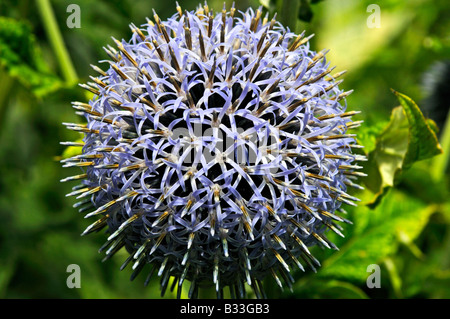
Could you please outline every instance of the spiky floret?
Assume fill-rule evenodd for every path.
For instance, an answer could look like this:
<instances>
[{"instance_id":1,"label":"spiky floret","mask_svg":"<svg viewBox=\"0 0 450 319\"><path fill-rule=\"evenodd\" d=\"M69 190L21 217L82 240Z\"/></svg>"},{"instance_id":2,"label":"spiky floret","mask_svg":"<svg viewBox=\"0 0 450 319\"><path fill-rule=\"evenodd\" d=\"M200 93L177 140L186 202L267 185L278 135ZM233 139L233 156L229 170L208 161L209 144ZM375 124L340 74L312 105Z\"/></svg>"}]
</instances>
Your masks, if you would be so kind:
<instances>
[{"instance_id":1,"label":"spiky floret","mask_svg":"<svg viewBox=\"0 0 450 319\"><path fill-rule=\"evenodd\" d=\"M206 4L194 12L182 11L178 5L176 14L164 22L157 15L142 28L131 25L133 36L129 42L114 40L118 49L108 46L106 52L110 58L107 72L94 66L99 75L84 87L95 95L89 103L74 102L73 106L87 119L87 125L66 123L68 128L85 133L81 155L64 160L66 167L82 167L83 173L63 179L83 181L69 194L84 199L75 205L98 219L85 230L83 235L107 228L109 236L103 248L108 259L124 246L130 254L122 268L131 262L134 277L148 264L161 276L161 288L163 294L171 276L175 278L179 291L186 280L191 282L189 297L195 297L200 285L214 284L219 298L227 285L233 297L245 297L244 283L248 283L258 297L264 297L261 281L269 274L281 285L281 276L289 287L294 282L290 273L293 266L304 269L300 259L314 270L320 264L307 248L317 244L333 250L337 247L324 236L327 229L343 236L339 222L350 223L337 213L342 203L353 205L358 199L346 193L348 186L360 188L353 180L362 174L354 163L366 158L353 154L352 148L359 148L353 135L346 131L361 125L350 118L358 112L345 112L345 98L349 93L339 89L338 73L333 76L325 57L327 51L315 52L309 49L308 36L294 34L273 19L263 18L261 11L248 10L238 15L234 7L215 13Z\"/></svg>"}]
</instances>

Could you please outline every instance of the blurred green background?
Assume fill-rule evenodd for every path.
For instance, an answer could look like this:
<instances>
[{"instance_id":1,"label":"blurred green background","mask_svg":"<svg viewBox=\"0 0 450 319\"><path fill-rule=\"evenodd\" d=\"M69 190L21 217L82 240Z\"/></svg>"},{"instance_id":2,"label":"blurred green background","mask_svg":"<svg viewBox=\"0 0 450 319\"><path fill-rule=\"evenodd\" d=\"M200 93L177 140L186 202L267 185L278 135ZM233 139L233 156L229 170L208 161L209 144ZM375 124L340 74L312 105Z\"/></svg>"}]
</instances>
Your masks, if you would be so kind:
<instances>
[{"instance_id":1,"label":"blurred green background","mask_svg":"<svg viewBox=\"0 0 450 319\"><path fill-rule=\"evenodd\" d=\"M76 83L85 83L94 72L89 65L108 58L101 47L114 44L111 38L130 39L129 23L140 25L146 23L145 17L153 18L153 8L163 20L175 13L175 1L127 0L123 1L51 0L50 4L60 32L70 60L58 57L58 46L54 46L45 26L49 21L40 5L48 1L0 0L0 298L160 298L158 277L144 287L145 271L130 283L131 269L118 270L128 254L120 252L104 263L98 249L107 238L103 233L80 238L80 234L91 222L73 208L74 199L65 197L73 185L58 182L73 172L63 169L57 159L66 150L59 142L78 139L78 135L65 129L61 122L77 122L81 120L71 107L70 101L85 101L88 97ZM329 235L339 247L340 251L324 251L316 247L311 250L323 264L316 275L311 271L293 273L297 281L291 291L278 289L270 277L266 282L268 296L272 298L450 298L450 222L449 177L442 159L449 156L444 146L444 154L412 163L411 167L398 169L394 187L387 187L374 208L367 206L375 197L376 190L372 187L358 194L363 200L359 208L348 208L348 217L354 225L344 225L345 238ZM360 134L361 143L366 146L366 153L376 151L392 111L399 103L391 88L403 93L416 101L425 116L433 119L440 128L439 138L443 139L445 112L433 110L437 102L430 102L426 73L438 62L450 59L450 3L445 0L382 1L340 0L262 1L269 13L279 12L278 18L298 32L303 30L316 36L310 41L312 50L331 49L327 56L336 71L348 70L341 88L355 92L347 98L348 109L364 111L356 118L365 121ZM77 263L81 269L81 288L68 289L66 267ZM369 264L379 264L381 273L381 288L369 289L366 284ZM66 21L70 14L66 8L73 3L79 4L81 11L81 28L67 28ZM381 11L380 28L369 28L366 21L372 13L366 11L370 4L378 4ZM243 10L250 6L256 9L261 5L257 0L236 1L236 7ZM194 10L199 1L178 1L183 9ZM224 1L208 1L209 7L220 12ZM168 292L164 298L173 298L175 294ZM205 292L202 297L215 297ZM232 1L226 1L228 9Z\"/></svg>"}]
</instances>

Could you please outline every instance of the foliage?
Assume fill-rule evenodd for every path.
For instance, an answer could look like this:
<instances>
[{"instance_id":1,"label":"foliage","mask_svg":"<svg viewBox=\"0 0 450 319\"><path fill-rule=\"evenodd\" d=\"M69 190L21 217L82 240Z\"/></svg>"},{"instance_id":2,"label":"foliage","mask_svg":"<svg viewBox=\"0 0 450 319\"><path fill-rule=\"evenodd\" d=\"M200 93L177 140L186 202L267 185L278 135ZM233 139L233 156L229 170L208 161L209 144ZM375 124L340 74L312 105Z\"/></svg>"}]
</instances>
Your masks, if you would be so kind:
<instances>
[{"instance_id":1,"label":"foliage","mask_svg":"<svg viewBox=\"0 0 450 319\"><path fill-rule=\"evenodd\" d=\"M293 30L316 34L310 45L318 51L324 48L332 49L327 56L331 65L338 65L335 71L348 70L342 85L345 90L355 89L347 99L347 109L363 111L357 117L364 122L358 132L359 143L366 147L359 151L370 159L362 165L368 176L362 179L365 189L351 193L362 199L358 207L348 207L346 218L354 222L344 228L345 239L330 233L330 239L339 246L339 251L325 251L315 248L313 252L322 265L317 271L295 271L296 286L282 292L271 277L264 283L269 297L276 298L450 298L450 212L448 168L441 164L449 157L449 124L438 126L431 119L434 115L420 106L426 97L422 88L423 74L433 63L450 58L450 43L447 32L450 27L450 6L447 1L422 0L409 2L394 0L380 2L381 29L369 29L365 23L369 14L365 8L374 1L347 0L343 1L274 0L266 1L247 0L236 2L237 9L262 6L271 16L276 10ZM145 274L129 283L130 272L118 270L127 256L124 252L103 263L96 249L104 242L102 236L79 237L88 222L74 212L73 202L63 196L70 191L70 185L58 182L70 173L57 161L77 150L60 145L59 141L76 141L80 136L64 129L61 122L77 122L69 102L88 100L79 87L65 82L36 6L35 2L6 0L0 3L0 90L0 155L2 159L0 170L0 242L0 298L160 298L157 278L144 287ZM176 2L140 1L79 1L82 20L80 29L69 29L66 25L68 0L55 0L51 2L61 34L82 84L92 72L89 65L105 58L102 46L113 43L109 36L129 38L128 23L144 24L146 16L153 17L152 8L164 19L174 12ZM66 287L67 266L76 263L82 270L81 289L70 289ZM369 273L366 267L377 263L381 268L381 288L369 289L366 284ZM193 10L199 1L179 1L183 8ZM209 1L210 7L220 12L224 1ZM174 298L174 293L167 293L165 298ZM233 1L226 1L228 8ZM444 119L438 123L450 123Z\"/></svg>"},{"instance_id":2,"label":"foliage","mask_svg":"<svg viewBox=\"0 0 450 319\"><path fill-rule=\"evenodd\" d=\"M40 54L35 38L28 23L19 21L12 18L4 17L0 17L0 64L10 76L20 81L23 85L27 87L37 96L41 96L58 88L60 85L58 78L51 73Z\"/></svg>"}]
</instances>

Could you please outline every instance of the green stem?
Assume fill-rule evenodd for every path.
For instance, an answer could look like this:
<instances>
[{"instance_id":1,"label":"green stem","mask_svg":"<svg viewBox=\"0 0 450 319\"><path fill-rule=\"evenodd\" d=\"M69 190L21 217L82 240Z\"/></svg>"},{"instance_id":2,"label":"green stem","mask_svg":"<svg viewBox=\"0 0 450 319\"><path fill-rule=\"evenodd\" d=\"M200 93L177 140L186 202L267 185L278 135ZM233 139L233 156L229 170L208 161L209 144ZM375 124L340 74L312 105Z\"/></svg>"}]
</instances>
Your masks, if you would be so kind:
<instances>
[{"instance_id":1,"label":"green stem","mask_svg":"<svg viewBox=\"0 0 450 319\"><path fill-rule=\"evenodd\" d=\"M11 90L13 87L14 81L15 83L14 78L10 77L7 73L3 68L0 68L0 80L1 78L2 87L0 91L0 127L2 128L4 127L4 123L6 119L6 115L8 104L8 100L11 96ZM1 130L0 133L1 135Z\"/></svg>"},{"instance_id":2,"label":"green stem","mask_svg":"<svg viewBox=\"0 0 450 319\"><path fill-rule=\"evenodd\" d=\"M71 83L69 84L75 83L78 79L76 72L64 43L63 39L57 24L53 11L49 0L37 0L36 2L48 37L53 50L54 51L62 74L66 82Z\"/></svg>"},{"instance_id":3,"label":"green stem","mask_svg":"<svg viewBox=\"0 0 450 319\"><path fill-rule=\"evenodd\" d=\"M396 266L392 258L387 257L384 261L384 264L388 272L390 279L393 292L396 298L401 299L403 295L402 292L402 282L400 277Z\"/></svg>"},{"instance_id":4,"label":"green stem","mask_svg":"<svg viewBox=\"0 0 450 319\"><path fill-rule=\"evenodd\" d=\"M433 160L433 166L432 170L433 178L438 181L442 179L445 174L448 165L450 152L450 113L448 113L445 124L443 128L440 140L441 148L442 146L443 153L437 156Z\"/></svg>"},{"instance_id":5,"label":"green stem","mask_svg":"<svg viewBox=\"0 0 450 319\"><path fill-rule=\"evenodd\" d=\"M276 10L278 14L277 15L277 20L281 22L284 26L288 26L292 32L296 32L298 19L298 14L300 2L299 0L277 0L277 6Z\"/></svg>"}]
</instances>

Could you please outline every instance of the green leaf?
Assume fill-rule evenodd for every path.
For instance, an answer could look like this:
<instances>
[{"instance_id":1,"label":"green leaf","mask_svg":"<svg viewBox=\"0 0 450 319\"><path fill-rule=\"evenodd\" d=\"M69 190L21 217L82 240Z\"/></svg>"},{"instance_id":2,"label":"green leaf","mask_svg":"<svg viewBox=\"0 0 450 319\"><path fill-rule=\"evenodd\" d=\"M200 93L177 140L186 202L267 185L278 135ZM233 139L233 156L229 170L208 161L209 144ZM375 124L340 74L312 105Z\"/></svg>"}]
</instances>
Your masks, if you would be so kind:
<instances>
[{"instance_id":1,"label":"green leaf","mask_svg":"<svg viewBox=\"0 0 450 319\"><path fill-rule=\"evenodd\" d=\"M366 155L371 152L376 148L377 138L383 131L386 127L389 121L378 121L371 125L363 125L358 128L358 132L357 136L358 144L364 146L364 151Z\"/></svg>"},{"instance_id":2,"label":"green leaf","mask_svg":"<svg viewBox=\"0 0 450 319\"><path fill-rule=\"evenodd\" d=\"M386 258L384 261L384 265L386 270L388 273L392 288L393 291L396 298L402 298L402 281L394 261L392 258Z\"/></svg>"},{"instance_id":3,"label":"green leaf","mask_svg":"<svg viewBox=\"0 0 450 319\"><path fill-rule=\"evenodd\" d=\"M330 278L359 283L364 283L368 276L367 266L371 264L377 264L383 261L387 257L395 253L400 242L405 240L411 242L416 239L428 222L430 215L436 211L436 206L427 206L421 201L408 196L400 191L394 190L384 197L380 204L373 210L367 207L361 207L357 210L355 218L355 224L365 224L366 226L357 233L353 235L351 239L341 246L339 251L326 260L317 275L321 278Z\"/></svg>"},{"instance_id":4,"label":"green leaf","mask_svg":"<svg viewBox=\"0 0 450 319\"><path fill-rule=\"evenodd\" d=\"M361 289L350 283L337 280L327 280L319 279L303 284L300 280L299 284L295 284L294 291L296 298L304 298L313 299L317 298L324 299L366 299L369 297Z\"/></svg>"},{"instance_id":5,"label":"green leaf","mask_svg":"<svg viewBox=\"0 0 450 319\"><path fill-rule=\"evenodd\" d=\"M387 189L396 185L404 171L411 167L415 162L429 158L441 153L442 151L435 133L435 126L432 121L425 119L417 105L408 97L393 90L400 102L401 106L394 108L392 112L390 121L383 131L379 135L376 139L375 147L369 154L369 160L365 168L368 177L364 180L365 185L376 195L366 203L371 207L375 207L386 193Z\"/></svg>"},{"instance_id":6,"label":"green leaf","mask_svg":"<svg viewBox=\"0 0 450 319\"><path fill-rule=\"evenodd\" d=\"M408 168L416 161L427 159L442 153L442 149L437 138L434 130L432 129L415 102L407 96L396 91L392 90L397 97L405 112L408 119L410 131L409 134L409 142L407 154L403 164L404 168Z\"/></svg>"},{"instance_id":7,"label":"green leaf","mask_svg":"<svg viewBox=\"0 0 450 319\"><path fill-rule=\"evenodd\" d=\"M427 296L426 298L437 299L450 298L450 271L448 264L450 257L450 237L448 231L448 218L445 224L445 229L442 224L446 219L444 215L450 212L448 204L441 207L438 214L435 214L427 227L426 232L420 237L426 240L425 254L422 259L418 259L412 255L399 255L395 257L399 266L399 271L403 284L403 289L404 297L409 298L420 298Z\"/></svg>"},{"instance_id":8,"label":"green leaf","mask_svg":"<svg viewBox=\"0 0 450 319\"><path fill-rule=\"evenodd\" d=\"M439 133L440 130L438 126L435 122L435 121L429 118L426 118L425 120L429 127L433 132L436 136L437 137Z\"/></svg>"},{"instance_id":9,"label":"green leaf","mask_svg":"<svg viewBox=\"0 0 450 319\"><path fill-rule=\"evenodd\" d=\"M369 159L365 169L368 176L364 181L368 189L375 193L375 198L368 204L375 204L384 193L387 187L393 187L395 183L395 179L398 173L402 169L404 159L408 150L409 132L408 122L404 113L401 107L395 107L392 112L390 121L387 126L376 139L375 149L369 153Z\"/></svg>"},{"instance_id":10,"label":"green leaf","mask_svg":"<svg viewBox=\"0 0 450 319\"><path fill-rule=\"evenodd\" d=\"M0 17L0 66L12 77L16 79L22 84L30 89L36 96L41 97L61 87L61 81L55 76L51 74L41 55L34 36L31 31L31 27L26 23L7 17Z\"/></svg>"}]
</instances>

